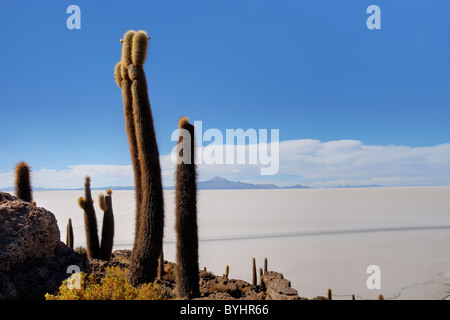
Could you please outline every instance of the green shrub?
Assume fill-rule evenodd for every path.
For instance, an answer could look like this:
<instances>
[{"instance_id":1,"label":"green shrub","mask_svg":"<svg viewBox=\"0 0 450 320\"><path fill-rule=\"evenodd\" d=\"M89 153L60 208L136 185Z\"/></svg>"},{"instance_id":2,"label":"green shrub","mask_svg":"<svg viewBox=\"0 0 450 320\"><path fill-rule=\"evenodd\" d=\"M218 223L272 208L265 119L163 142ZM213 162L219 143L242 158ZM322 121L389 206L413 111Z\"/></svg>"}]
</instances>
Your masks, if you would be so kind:
<instances>
[{"instance_id":1,"label":"green shrub","mask_svg":"<svg viewBox=\"0 0 450 320\"><path fill-rule=\"evenodd\" d=\"M58 291L55 295L47 294L45 296L46 300L164 300L172 298L172 294L169 289L162 285L154 283L143 284L137 287L132 286L126 275L128 270L123 270L117 267L106 267L106 275L99 283L93 274L89 275L83 272L80 273L80 289L69 289L67 283L71 278L64 280Z\"/></svg>"}]
</instances>

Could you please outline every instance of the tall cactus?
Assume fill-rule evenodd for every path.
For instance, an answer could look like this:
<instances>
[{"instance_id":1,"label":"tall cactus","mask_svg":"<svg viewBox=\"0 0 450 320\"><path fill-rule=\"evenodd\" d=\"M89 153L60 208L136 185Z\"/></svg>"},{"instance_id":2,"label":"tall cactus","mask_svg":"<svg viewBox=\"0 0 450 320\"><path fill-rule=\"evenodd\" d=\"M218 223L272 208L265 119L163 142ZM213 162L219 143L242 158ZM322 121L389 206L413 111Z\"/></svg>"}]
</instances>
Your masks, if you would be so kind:
<instances>
[{"instance_id":1,"label":"tall cactus","mask_svg":"<svg viewBox=\"0 0 450 320\"><path fill-rule=\"evenodd\" d=\"M117 84L122 90L122 95L126 132L129 144L129 148L131 156L131 160L134 172L135 195L136 201L136 213L140 213L141 195L141 174L136 136L135 122L133 112L133 99L131 89L132 82L128 75L128 71L127 66L132 63L131 59L132 41L136 31L130 30L124 36L121 61L116 64L115 69L115 79ZM135 230L139 229L138 221L136 218L136 223Z\"/></svg>"},{"instance_id":2,"label":"tall cactus","mask_svg":"<svg viewBox=\"0 0 450 320\"><path fill-rule=\"evenodd\" d=\"M130 282L135 285L153 281L157 274L158 260L162 247L164 223L164 212L163 193L158 149L151 110L145 73L143 67L145 61L149 37L145 31L128 31L125 35L123 41L121 63L116 65L115 70L116 83L120 84L124 101L124 108L126 124L132 157L132 161L139 160L134 163L135 182L140 181L136 185L136 230L129 271ZM134 131L135 143L133 139L133 129L131 124L130 107L130 102L133 110ZM128 88L131 83L131 90Z\"/></svg>"},{"instance_id":3,"label":"tall cactus","mask_svg":"<svg viewBox=\"0 0 450 320\"><path fill-rule=\"evenodd\" d=\"M102 232L100 250L100 259L108 261L111 259L112 249L113 249L114 231L114 218L112 206L112 190L108 189L106 192L106 196L102 194L99 195L99 203L100 207L104 212L102 228Z\"/></svg>"},{"instance_id":4,"label":"tall cactus","mask_svg":"<svg viewBox=\"0 0 450 320\"><path fill-rule=\"evenodd\" d=\"M68 219L68 220L66 236L66 245L71 249L73 249L74 237L73 233L72 222L71 218Z\"/></svg>"},{"instance_id":5,"label":"tall cactus","mask_svg":"<svg viewBox=\"0 0 450 320\"><path fill-rule=\"evenodd\" d=\"M90 186L90 177L86 175L84 187L85 196L78 199L78 203L80 207L84 210L84 217L86 237L86 243L87 253L88 259L98 259L100 251L99 248L98 230L97 225L97 221L94 208L93 203Z\"/></svg>"},{"instance_id":6,"label":"tall cactus","mask_svg":"<svg viewBox=\"0 0 450 320\"><path fill-rule=\"evenodd\" d=\"M179 120L180 133L180 137L178 141L178 153L179 159L176 171L176 189L175 193L176 197L176 222L175 227L177 235L177 246L176 257L177 265L176 274L178 295L181 297L196 297L199 293L198 237L197 214L197 193L196 178L195 151L195 147L194 126L189 123L187 118L184 117Z\"/></svg>"},{"instance_id":7,"label":"tall cactus","mask_svg":"<svg viewBox=\"0 0 450 320\"><path fill-rule=\"evenodd\" d=\"M18 198L24 201L32 203L32 192L30 178L30 169L27 163L22 161L22 162L18 163L15 169L15 193Z\"/></svg>"}]
</instances>

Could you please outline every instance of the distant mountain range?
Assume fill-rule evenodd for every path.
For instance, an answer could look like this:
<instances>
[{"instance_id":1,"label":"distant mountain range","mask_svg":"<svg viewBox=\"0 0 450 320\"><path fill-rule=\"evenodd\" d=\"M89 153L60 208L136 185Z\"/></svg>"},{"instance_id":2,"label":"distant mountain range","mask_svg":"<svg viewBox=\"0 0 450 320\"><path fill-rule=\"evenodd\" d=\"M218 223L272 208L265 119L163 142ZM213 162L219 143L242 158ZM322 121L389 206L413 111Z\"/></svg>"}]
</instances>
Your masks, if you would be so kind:
<instances>
[{"instance_id":1,"label":"distant mountain range","mask_svg":"<svg viewBox=\"0 0 450 320\"><path fill-rule=\"evenodd\" d=\"M199 181L197 184L197 188L200 190L211 190L244 189L301 189L308 188L310 187L299 185L292 186L286 187L281 187L274 184L259 184L247 183L239 181L232 181L219 177L215 177L207 181ZM169 187L164 189L172 190L175 188L173 187Z\"/></svg>"},{"instance_id":2,"label":"distant mountain range","mask_svg":"<svg viewBox=\"0 0 450 320\"><path fill-rule=\"evenodd\" d=\"M371 184L373 185L353 185L337 186L331 188L363 188L380 187L384 187L381 185Z\"/></svg>"},{"instance_id":3,"label":"distant mountain range","mask_svg":"<svg viewBox=\"0 0 450 320\"><path fill-rule=\"evenodd\" d=\"M312 187L304 186L299 184L291 186L285 186L281 187L274 184L261 184L247 183L239 181L231 181L224 178L219 177L215 177L211 179L206 181L200 181L196 184L199 190L229 190L252 189L307 189ZM134 186L110 186L108 187L100 187L90 188L93 190L105 190L109 188L113 190L134 190ZM352 188L383 187L379 185L346 185L344 186L337 186L331 188ZM37 187L32 189L35 191L44 191L67 190L83 190L83 188L66 189L58 188L41 188ZM0 191L9 191L14 190L14 188L0 188ZM173 186L164 187L165 190L173 190L176 188Z\"/></svg>"}]
</instances>

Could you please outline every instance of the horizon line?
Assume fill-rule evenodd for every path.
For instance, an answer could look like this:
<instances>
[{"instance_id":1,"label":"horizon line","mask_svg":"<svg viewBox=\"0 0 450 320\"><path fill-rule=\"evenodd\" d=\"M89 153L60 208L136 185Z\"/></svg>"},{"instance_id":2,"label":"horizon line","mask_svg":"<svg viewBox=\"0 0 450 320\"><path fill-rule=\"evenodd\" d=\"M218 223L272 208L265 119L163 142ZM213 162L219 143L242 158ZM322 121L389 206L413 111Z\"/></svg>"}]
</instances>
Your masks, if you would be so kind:
<instances>
[{"instance_id":1,"label":"horizon line","mask_svg":"<svg viewBox=\"0 0 450 320\"><path fill-rule=\"evenodd\" d=\"M446 187L450 187L450 185L394 185L390 186L376 185L372 186L362 185L356 185L352 186L306 186L302 188L283 187L271 188L204 188L197 189L200 190L266 190L291 190L314 189L350 189L354 188L363 189L390 188L423 188ZM106 186L104 187L93 187L90 189L96 191L109 189L117 191L134 191L134 186ZM36 187L32 187L32 191L80 191L85 190L82 188L54 188ZM0 188L0 192L4 192L15 191L15 187L8 187L4 188ZM163 186L163 189L168 191L170 190L174 190L175 186Z\"/></svg>"}]
</instances>

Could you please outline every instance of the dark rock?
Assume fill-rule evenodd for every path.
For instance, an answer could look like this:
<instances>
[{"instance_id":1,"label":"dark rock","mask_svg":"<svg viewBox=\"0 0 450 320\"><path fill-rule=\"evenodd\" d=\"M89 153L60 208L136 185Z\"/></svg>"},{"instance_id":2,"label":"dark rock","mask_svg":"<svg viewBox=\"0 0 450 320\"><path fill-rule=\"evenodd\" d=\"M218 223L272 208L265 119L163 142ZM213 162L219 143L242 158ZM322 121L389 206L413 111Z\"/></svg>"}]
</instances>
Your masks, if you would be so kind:
<instances>
[{"instance_id":1,"label":"dark rock","mask_svg":"<svg viewBox=\"0 0 450 320\"><path fill-rule=\"evenodd\" d=\"M81 271L89 272L89 265L86 257L76 253L60 241L60 234L55 216L49 211L43 208L33 206L31 203L25 202L7 193L0 192L0 299L4 300L23 299L45 299L45 293L52 293L59 288L63 280L68 277L67 268L72 265L78 266Z\"/></svg>"}]
</instances>

